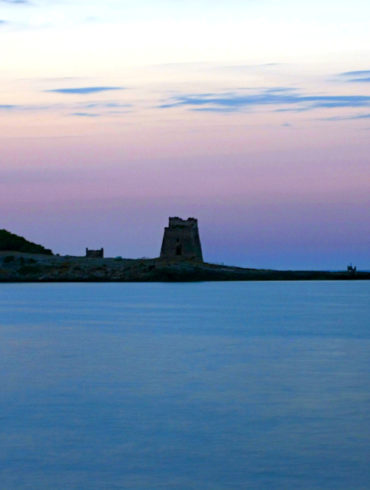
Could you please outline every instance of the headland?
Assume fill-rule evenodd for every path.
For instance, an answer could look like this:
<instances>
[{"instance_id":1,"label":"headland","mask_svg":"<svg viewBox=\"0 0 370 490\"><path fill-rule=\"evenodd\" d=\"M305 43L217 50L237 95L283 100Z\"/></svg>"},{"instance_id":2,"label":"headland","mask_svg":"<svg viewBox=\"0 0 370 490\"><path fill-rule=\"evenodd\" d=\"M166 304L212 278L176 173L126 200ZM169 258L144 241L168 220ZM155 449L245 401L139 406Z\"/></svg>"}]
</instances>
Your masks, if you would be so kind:
<instances>
[{"instance_id":1,"label":"headland","mask_svg":"<svg viewBox=\"0 0 370 490\"><path fill-rule=\"evenodd\" d=\"M199 262L188 260L179 261L159 258L149 259L95 258L68 256L62 256L3 251L0 255L0 282L162 282L181 281L185 282L194 281L242 281L323 280L351 280L370 279L370 272L330 271L299 271L244 268Z\"/></svg>"},{"instance_id":2,"label":"headland","mask_svg":"<svg viewBox=\"0 0 370 490\"><path fill-rule=\"evenodd\" d=\"M94 250L86 249L85 256L54 255L50 250L4 230L0 230L0 282L180 282L203 281L248 281L323 280L370 280L370 272L362 272L351 266L343 271L281 270L246 268L208 263L203 261L203 257L197 221L194 217L184 221L177 217L169 219L169 226L165 228L160 257L148 259L104 258L104 249Z\"/></svg>"}]
</instances>

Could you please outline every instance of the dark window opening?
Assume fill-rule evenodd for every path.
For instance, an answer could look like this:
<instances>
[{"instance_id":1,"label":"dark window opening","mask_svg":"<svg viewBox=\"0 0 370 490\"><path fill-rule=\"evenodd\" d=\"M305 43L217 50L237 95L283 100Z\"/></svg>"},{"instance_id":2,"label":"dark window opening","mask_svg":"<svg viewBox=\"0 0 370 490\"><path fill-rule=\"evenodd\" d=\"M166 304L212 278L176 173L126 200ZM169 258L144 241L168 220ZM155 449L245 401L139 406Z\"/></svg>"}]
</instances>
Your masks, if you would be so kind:
<instances>
[{"instance_id":1,"label":"dark window opening","mask_svg":"<svg viewBox=\"0 0 370 490\"><path fill-rule=\"evenodd\" d=\"M176 247L176 254L177 256L181 256L182 254L182 246L181 244L177 244Z\"/></svg>"}]
</instances>

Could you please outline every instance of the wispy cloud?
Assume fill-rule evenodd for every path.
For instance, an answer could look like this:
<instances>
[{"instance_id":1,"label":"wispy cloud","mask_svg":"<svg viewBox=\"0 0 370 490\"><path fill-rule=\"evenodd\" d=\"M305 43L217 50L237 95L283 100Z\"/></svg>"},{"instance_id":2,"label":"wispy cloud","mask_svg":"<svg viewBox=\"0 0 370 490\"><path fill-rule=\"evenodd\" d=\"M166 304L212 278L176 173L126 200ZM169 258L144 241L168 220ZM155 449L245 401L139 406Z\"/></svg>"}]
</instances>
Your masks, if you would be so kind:
<instances>
[{"instance_id":1,"label":"wispy cloud","mask_svg":"<svg viewBox=\"0 0 370 490\"><path fill-rule=\"evenodd\" d=\"M93 118L100 117L100 114L95 113L81 112L75 112L70 114L72 116L82 117L86 117Z\"/></svg>"},{"instance_id":2,"label":"wispy cloud","mask_svg":"<svg viewBox=\"0 0 370 490\"><path fill-rule=\"evenodd\" d=\"M38 105L26 104L22 105L14 104L0 104L0 111L17 112L30 112L28 113L34 112L55 111L63 109L63 105L58 104L48 105Z\"/></svg>"},{"instance_id":3,"label":"wispy cloud","mask_svg":"<svg viewBox=\"0 0 370 490\"><path fill-rule=\"evenodd\" d=\"M27 0L0 0L0 3L17 4L29 4L32 3Z\"/></svg>"},{"instance_id":4,"label":"wispy cloud","mask_svg":"<svg viewBox=\"0 0 370 490\"><path fill-rule=\"evenodd\" d=\"M226 112L237 111L265 106L284 106L281 110L309 110L321 108L365 107L370 106L370 96L358 95L305 95L292 88L280 87L268 89L263 89L257 92L251 93L235 92L219 93L193 94L179 95L171 98L164 103L160 105L160 108L187 107L194 111L203 111Z\"/></svg>"},{"instance_id":5,"label":"wispy cloud","mask_svg":"<svg viewBox=\"0 0 370 490\"><path fill-rule=\"evenodd\" d=\"M114 117L131 112L132 105L130 104L111 101L106 102L96 102L73 104L53 104L37 105L27 104L23 105L11 104L0 104L0 112L15 112L13 113L21 112L28 113L52 111L52 112L56 112L63 116L68 115L68 116L91 117Z\"/></svg>"},{"instance_id":6,"label":"wispy cloud","mask_svg":"<svg viewBox=\"0 0 370 490\"><path fill-rule=\"evenodd\" d=\"M349 83L370 83L370 70L360 70L356 71L352 71L344 72L339 74L339 77Z\"/></svg>"},{"instance_id":7,"label":"wispy cloud","mask_svg":"<svg viewBox=\"0 0 370 490\"><path fill-rule=\"evenodd\" d=\"M4 105L0 105L0 111L8 111L16 109L17 109L21 106L13 105L5 104L7 105L2 104Z\"/></svg>"},{"instance_id":8,"label":"wispy cloud","mask_svg":"<svg viewBox=\"0 0 370 490\"><path fill-rule=\"evenodd\" d=\"M360 114L345 116L336 116L328 118L324 118L320 120L331 121L336 121L355 120L365 120L370 119L370 113L366 113L364 114Z\"/></svg>"},{"instance_id":9,"label":"wispy cloud","mask_svg":"<svg viewBox=\"0 0 370 490\"><path fill-rule=\"evenodd\" d=\"M235 112L235 109L232 107L200 107L196 108L191 109L196 112L212 112L227 113L231 113Z\"/></svg>"},{"instance_id":10,"label":"wispy cloud","mask_svg":"<svg viewBox=\"0 0 370 490\"><path fill-rule=\"evenodd\" d=\"M361 70L357 71L350 71L339 74L342 76L350 76L348 77L356 76L354 77L361 76L370 76L370 70Z\"/></svg>"},{"instance_id":11,"label":"wispy cloud","mask_svg":"<svg viewBox=\"0 0 370 490\"><path fill-rule=\"evenodd\" d=\"M93 86L91 87L84 87L66 88L62 88L46 90L46 92L49 92L63 94L81 94L85 95L88 94L92 94L102 92L120 90L124 90L124 87L112 86Z\"/></svg>"},{"instance_id":12,"label":"wispy cloud","mask_svg":"<svg viewBox=\"0 0 370 490\"><path fill-rule=\"evenodd\" d=\"M370 77L365 77L363 78L356 78L348 80L349 82L360 83L370 83Z\"/></svg>"},{"instance_id":13,"label":"wispy cloud","mask_svg":"<svg viewBox=\"0 0 370 490\"><path fill-rule=\"evenodd\" d=\"M365 114L353 116L352 117L351 119L370 119L370 113L366 114Z\"/></svg>"},{"instance_id":14,"label":"wispy cloud","mask_svg":"<svg viewBox=\"0 0 370 490\"><path fill-rule=\"evenodd\" d=\"M128 113L132 107L132 104L115 102L90 102L92 103L80 104L78 106L78 111L69 114L73 116L86 117L104 117L117 116Z\"/></svg>"},{"instance_id":15,"label":"wispy cloud","mask_svg":"<svg viewBox=\"0 0 370 490\"><path fill-rule=\"evenodd\" d=\"M86 109L100 109L98 108L107 109L114 109L127 108L132 107L132 105L127 103L109 102L90 102L92 103L83 104L82 103L80 107L82 107Z\"/></svg>"}]
</instances>

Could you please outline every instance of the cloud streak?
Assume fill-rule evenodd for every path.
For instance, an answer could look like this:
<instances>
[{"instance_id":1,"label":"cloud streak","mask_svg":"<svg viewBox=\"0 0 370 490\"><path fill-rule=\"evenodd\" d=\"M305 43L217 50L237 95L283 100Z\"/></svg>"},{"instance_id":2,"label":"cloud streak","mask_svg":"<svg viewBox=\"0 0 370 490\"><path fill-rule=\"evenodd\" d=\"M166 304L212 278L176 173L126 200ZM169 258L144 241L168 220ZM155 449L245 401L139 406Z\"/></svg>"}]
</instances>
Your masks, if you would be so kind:
<instances>
[{"instance_id":1,"label":"cloud streak","mask_svg":"<svg viewBox=\"0 0 370 490\"><path fill-rule=\"evenodd\" d=\"M79 109L69 115L80 117L104 117L115 116L128 113L130 108L132 108L132 104L125 103L111 102L90 102L92 103L80 104L77 106ZM88 112L91 110L95 112Z\"/></svg>"},{"instance_id":2,"label":"cloud streak","mask_svg":"<svg viewBox=\"0 0 370 490\"><path fill-rule=\"evenodd\" d=\"M336 121L355 120L365 120L370 119L370 113L365 113L367 114L361 114L346 116L338 116L327 118L322 119L322 120L331 121Z\"/></svg>"},{"instance_id":3,"label":"cloud streak","mask_svg":"<svg viewBox=\"0 0 370 490\"><path fill-rule=\"evenodd\" d=\"M1 105L0 103L0 111L9 111L14 110L20 108L21 108L21 106L6 104Z\"/></svg>"},{"instance_id":4,"label":"cloud streak","mask_svg":"<svg viewBox=\"0 0 370 490\"><path fill-rule=\"evenodd\" d=\"M30 4L31 3L27 0L0 0L0 3L4 3L16 5L26 4Z\"/></svg>"},{"instance_id":5,"label":"cloud streak","mask_svg":"<svg viewBox=\"0 0 370 490\"><path fill-rule=\"evenodd\" d=\"M370 76L370 70L361 70L357 71L351 71L345 72L340 74L340 76L346 76L350 77L355 76L355 77L360 76Z\"/></svg>"},{"instance_id":6,"label":"cloud streak","mask_svg":"<svg viewBox=\"0 0 370 490\"><path fill-rule=\"evenodd\" d=\"M350 71L341 73L338 75L348 83L370 83L370 70L360 70L356 71Z\"/></svg>"},{"instance_id":7,"label":"cloud streak","mask_svg":"<svg viewBox=\"0 0 370 490\"><path fill-rule=\"evenodd\" d=\"M131 112L132 104L116 102L111 101L109 102L97 102L73 104L31 105L4 104L0 104L0 112L6 112L10 113L23 112L27 113L52 111L60 113L62 115L85 117L111 117L118 116Z\"/></svg>"},{"instance_id":8,"label":"cloud streak","mask_svg":"<svg viewBox=\"0 0 370 490\"><path fill-rule=\"evenodd\" d=\"M83 104L79 107L82 107L86 109L94 109L98 108L107 109L114 109L127 108L132 107L132 105L127 103L107 102L90 102L92 103Z\"/></svg>"},{"instance_id":9,"label":"cloud streak","mask_svg":"<svg viewBox=\"0 0 370 490\"><path fill-rule=\"evenodd\" d=\"M278 111L285 110L311 110L321 108L329 108L366 107L370 106L370 96L360 95L306 95L299 92L296 89L276 87L278 88L265 89L252 93L248 94L237 92L196 94L191 94L179 95L171 98L159 107L163 109L178 107L186 107L194 111L235 112L247 109L254 109L260 107L273 106L278 107Z\"/></svg>"},{"instance_id":10,"label":"cloud streak","mask_svg":"<svg viewBox=\"0 0 370 490\"><path fill-rule=\"evenodd\" d=\"M360 83L370 83L370 77L366 77L364 78L356 78L348 80L349 82Z\"/></svg>"},{"instance_id":11,"label":"cloud streak","mask_svg":"<svg viewBox=\"0 0 370 490\"><path fill-rule=\"evenodd\" d=\"M90 87L86 87L66 88L60 88L47 90L45 91L51 93L66 94L73 94L86 95L110 91L124 90L124 87L112 86L94 86Z\"/></svg>"},{"instance_id":12,"label":"cloud streak","mask_svg":"<svg viewBox=\"0 0 370 490\"><path fill-rule=\"evenodd\" d=\"M93 118L100 117L100 114L84 112L75 112L70 114L71 116L84 117Z\"/></svg>"}]
</instances>

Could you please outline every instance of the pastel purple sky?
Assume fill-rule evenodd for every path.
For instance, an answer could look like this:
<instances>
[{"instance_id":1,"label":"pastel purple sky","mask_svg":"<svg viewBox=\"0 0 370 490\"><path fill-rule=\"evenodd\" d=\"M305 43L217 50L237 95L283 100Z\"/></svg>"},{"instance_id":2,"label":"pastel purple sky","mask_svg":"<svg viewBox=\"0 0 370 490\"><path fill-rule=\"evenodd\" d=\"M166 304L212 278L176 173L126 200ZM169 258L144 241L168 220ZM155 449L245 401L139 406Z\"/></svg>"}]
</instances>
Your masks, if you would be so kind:
<instances>
[{"instance_id":1,"label":"pastel purple sky","mask_svg":"<svg viewBox=\"0 0 370 490\"><path fill-rule=\"evenodd\" d=\"M294 2L289 0L178 1L134 2L113 0L88 2L61 0L53 2L0 0L0 33L2 52L0 87L0 226L44 245L61 254L83 254L85 247L105 247L108 256L141 257L158 255L168 216L198 217L205 260L254 267L343 269L351 260L361 269L370 269L370 174L369 170L370 110L370 4L362 0Z\"/></svg>"}]
</instances>

